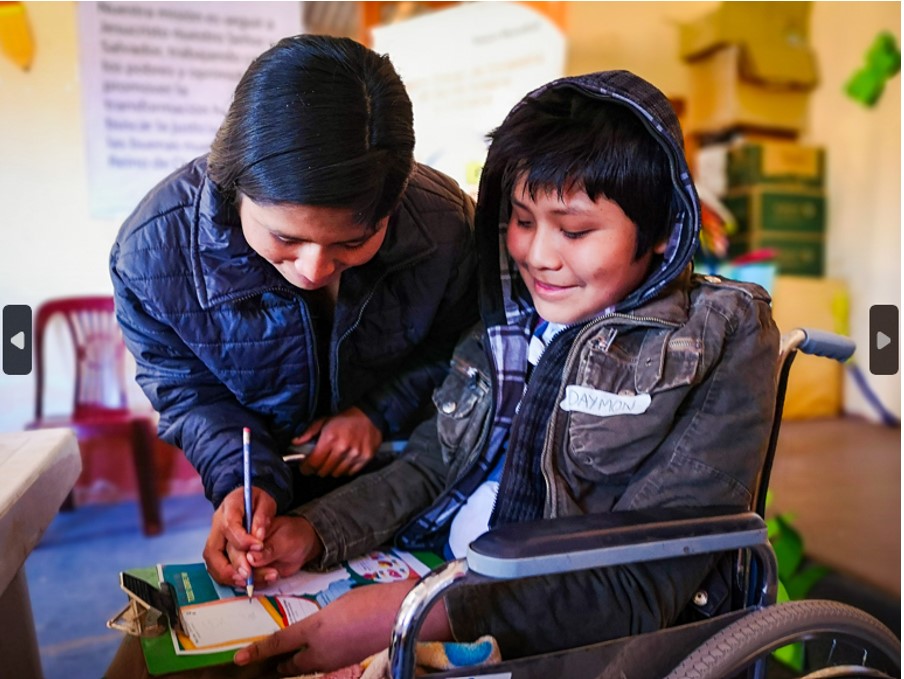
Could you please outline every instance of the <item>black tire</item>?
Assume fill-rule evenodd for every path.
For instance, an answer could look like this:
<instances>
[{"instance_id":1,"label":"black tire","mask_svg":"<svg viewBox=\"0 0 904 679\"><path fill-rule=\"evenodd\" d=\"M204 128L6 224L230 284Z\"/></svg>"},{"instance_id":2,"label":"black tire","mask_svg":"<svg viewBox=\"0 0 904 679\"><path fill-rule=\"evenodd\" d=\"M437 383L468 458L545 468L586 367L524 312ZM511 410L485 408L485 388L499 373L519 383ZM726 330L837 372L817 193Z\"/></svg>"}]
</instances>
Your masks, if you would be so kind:
<instances>
[{"instance_id":1,"label":"black tire","mask_svg":"<svg viewBox=\"0 0 904 679\"><path fill-rule=\"evenodd\" d=\"M777 648L799 641L816 638L837 637L880 653L883 672L895 671L892 676L900 676L900 642L890 630L877 620L859 609L833 601L815 600L804 600L783 603L757 610L729 625L702 644L683 661L668 675L667 679L721 679L734 675ZM880 672L878 676L890 676Z\"/></svg>"}]
</instances>

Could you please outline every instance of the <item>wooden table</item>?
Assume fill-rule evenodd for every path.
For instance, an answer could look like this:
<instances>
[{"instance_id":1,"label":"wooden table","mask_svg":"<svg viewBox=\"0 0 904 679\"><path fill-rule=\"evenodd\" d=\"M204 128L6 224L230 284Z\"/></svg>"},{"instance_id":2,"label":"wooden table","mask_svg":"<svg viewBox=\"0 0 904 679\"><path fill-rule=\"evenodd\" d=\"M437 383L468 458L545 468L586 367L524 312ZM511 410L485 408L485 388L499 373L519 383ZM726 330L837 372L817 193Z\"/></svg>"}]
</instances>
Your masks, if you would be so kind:
<instances>
[{"instance_id":1,"label":"wooden table","mask_svg":"<svg viewBox=\"0 0 904 679\"><path fill-rule=\"evenodd\" d=\"M24 679L41 678L42 673L24 568L26 558L37 544L75 483L82 467L78 445L74 434L66 429L48 429L23 432L0 433L0 675Z\"/></svg>"}]
</instances>

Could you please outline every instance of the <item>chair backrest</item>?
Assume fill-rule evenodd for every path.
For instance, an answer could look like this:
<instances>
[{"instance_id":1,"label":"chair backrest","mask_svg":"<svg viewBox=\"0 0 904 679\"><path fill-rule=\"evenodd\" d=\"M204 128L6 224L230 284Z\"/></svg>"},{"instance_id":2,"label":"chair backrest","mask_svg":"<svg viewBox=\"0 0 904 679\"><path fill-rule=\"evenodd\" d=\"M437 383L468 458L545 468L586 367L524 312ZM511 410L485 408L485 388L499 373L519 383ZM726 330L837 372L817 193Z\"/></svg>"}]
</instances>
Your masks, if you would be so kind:
<instances>
[{"instance_id":1,"label":"chair backrest","mask_svg":"<svg viewBox=\"0 0 904 679\"><path fill-rule=\"evenodd\" d=\"M73 345L75 367L72 418L77 419L127 410L127 390L125 374L125 347L114 313L114 301L112 296L87 296L49 300L38 307L35 326L35 358L36 370L35 419L40 419L45 415L43 406L47 341L47 331L51 321L58 317L64 321Z\"/></svg>"}]
</instances>

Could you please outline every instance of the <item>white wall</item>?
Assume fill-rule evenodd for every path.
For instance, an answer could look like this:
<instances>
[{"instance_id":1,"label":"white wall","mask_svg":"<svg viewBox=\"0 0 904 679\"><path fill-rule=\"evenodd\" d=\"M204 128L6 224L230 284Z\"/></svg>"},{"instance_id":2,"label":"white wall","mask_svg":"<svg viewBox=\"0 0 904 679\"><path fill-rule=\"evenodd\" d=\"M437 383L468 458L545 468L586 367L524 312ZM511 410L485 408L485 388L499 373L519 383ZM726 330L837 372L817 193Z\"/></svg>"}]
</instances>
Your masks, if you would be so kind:
<instances>
[{"instance_id":1,"label":"white wall","mask_svg":"<svg viewBox=\"0 0 904 679\"><path fill-rule=\"evenodd\" d=\"M627 69L650 81L670 97L683 95L687 91L688 81L687 68L678 57L678 24L694 20L717 7L719 2L573 2L568 7L567 28L569 44L568 73L572 75L600 70Z\"/></svg>"},{"instance_id":2,"label":"white wall","mask_svg":"<svg viewBox=\"0 0 904 679\"><path fill-rule=\"evenodd\" d=\"M815 5L811 21L811 38L819 57L821 84L811 98L809 139L827 147L827 204L828 214L827 275L845 280L850 294L850 334L858 345L857 361L875 394L888 409L901 416L901 376L872 376L868 370L869 341L869 306L877 304L901 305L901 76L893 77L880 100L874 108L865 108L842 93L845 81L864 64L865 53L880 30L893 32L900 46L901 36L900 2L826 2ZM866 402L860 390L848 379L845 391L845 408L875 418L875 412Z\"/></svg>"},{"instance_id":3,"label":"white wall","mask_svg":"<svg viewBox=\"0 0 904 679\"><path fill-rule=\"evenodd\" d=\"M78 49L76 31L76 2L24 3L37 49L31 69L25 73L0 54L0 242L0 304L27 304L35 308L44 299L72 294L111 294L112 288L107 271L108 256L118 225L88 218L84 140L78 72ZM0 432L19 429L33 414L33 376L0 376ZM51 380L55 404L64 398L61 380ZM63 357L54 372L71 371L71 365Z\"/></svg>"}]
</instances>

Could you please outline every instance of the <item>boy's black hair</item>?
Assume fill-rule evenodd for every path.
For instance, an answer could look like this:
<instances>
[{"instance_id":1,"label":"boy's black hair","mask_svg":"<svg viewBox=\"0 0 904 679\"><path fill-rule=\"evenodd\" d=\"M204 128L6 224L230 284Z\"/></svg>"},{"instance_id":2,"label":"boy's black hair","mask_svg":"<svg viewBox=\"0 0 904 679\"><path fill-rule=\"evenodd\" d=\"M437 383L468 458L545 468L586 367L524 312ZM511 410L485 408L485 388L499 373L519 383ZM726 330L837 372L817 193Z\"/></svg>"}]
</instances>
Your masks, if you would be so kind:
<instances>
[{"instance_id":1,"label":"boy's black hair","mask_svg":"<svg viewBox=\"0 0 904 679\"><path fill-rule=\"evenodd\" d=\"M593 201L602 196L618 204L637 229L636 260L668 237L671 229L673 193L668 155L637 115L618 103L602 101L572 88L549 89L526 101L511 113L504 123L490 134L495 167L502 167L502 196L510 196L515 183L522 173L527 172L526 187L533 199L537 191L555 190L559 196L574 188L582 188Z\"/></svg>"},{"instance_id":2,"label":"boy's black hair","mask_svg":"<svg viewBox=\"0 0 904 679\"><path fill-rule=\"evenodd\" d=\"M231 105L213 143L208 159L208 175L222 190L235 199L243 195L262 205L288 203L353 209L355 221L370 227L395 209L412 170L414 140L412 106L402 82L388 58L346 38L302 35L283 39L252 62L238 84Z\"/></svg>"}]
</instances>

